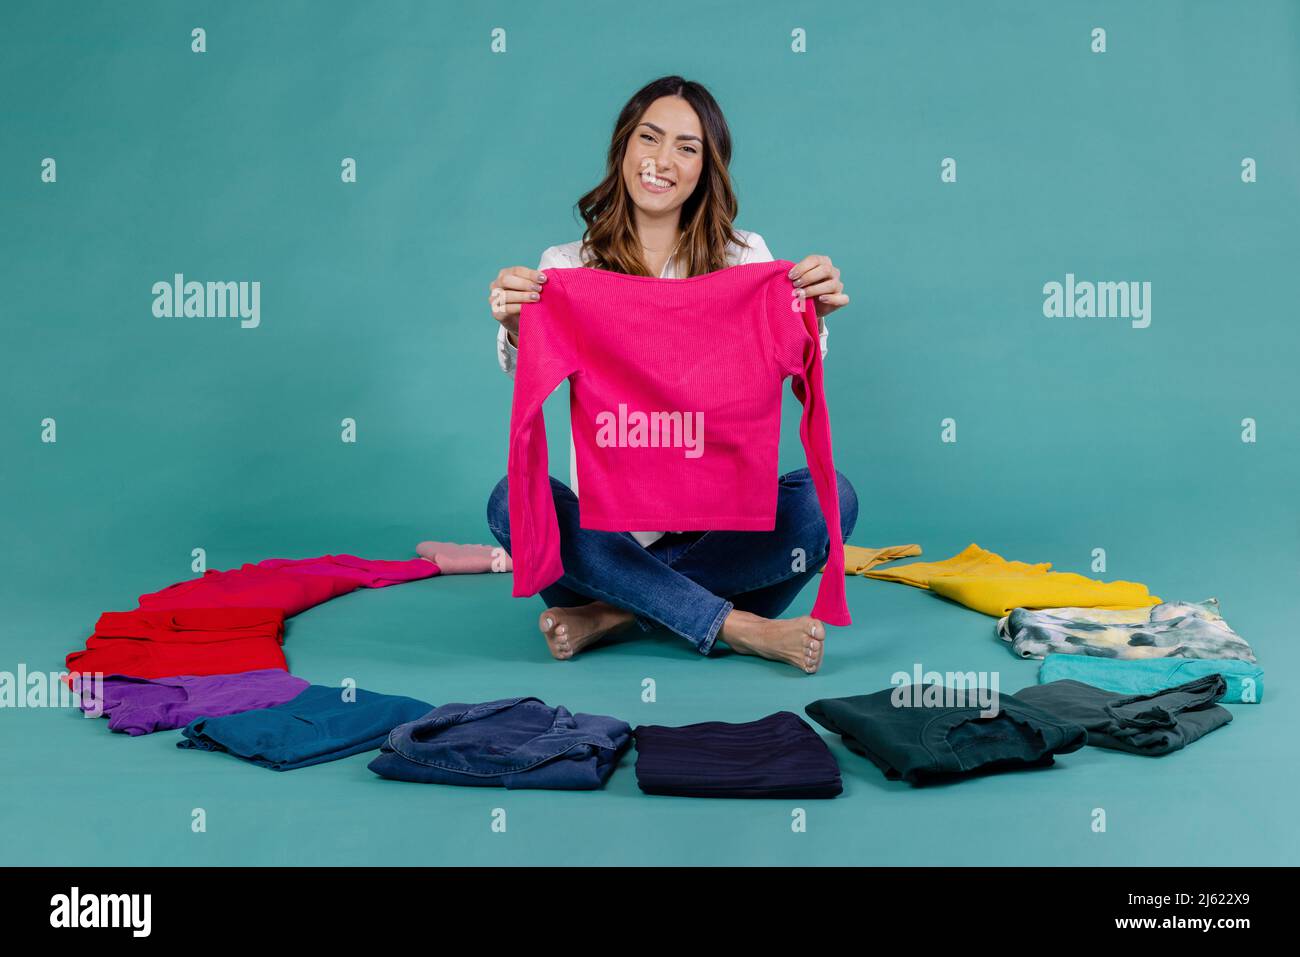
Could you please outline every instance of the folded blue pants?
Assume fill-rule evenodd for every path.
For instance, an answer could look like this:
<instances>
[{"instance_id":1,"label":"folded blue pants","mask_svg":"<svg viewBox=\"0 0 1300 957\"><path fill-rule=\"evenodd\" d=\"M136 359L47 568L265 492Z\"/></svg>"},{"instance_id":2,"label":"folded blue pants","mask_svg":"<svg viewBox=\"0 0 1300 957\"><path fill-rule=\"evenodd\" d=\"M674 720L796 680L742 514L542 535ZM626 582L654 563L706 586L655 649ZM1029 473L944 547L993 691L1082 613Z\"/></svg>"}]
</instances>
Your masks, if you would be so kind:
<instances>
[{"instance_id":1,"label":"folded blue pants","mask_svg":"<svg viewBox=\"0 0 1300 957\"><path fill-rule=\"evenodd\" d=\"M536 697L519 697L476 704L449 703L393 729L368 767L381 777L412 782L522 789L597 789L605 783L631 739L628 723L608 716L571 713L563 707L550 707Z\"/></svg>"},{"instance_id":2,"label":"folded blue pants","mask_svg":"<svg viewBox=\"0 0 1300 957\"><path fill-rule=\"evenodd\" d=\"M226 752L245 760L280 772L333 760L377 748L393 727L427 712L433 705L419 700L356 689L345 698L345 688L311 685L290 701L279 705L228 716L196 718L182 730L183 739L177 743L178 748Z\"/></svg>"}]
</instances>

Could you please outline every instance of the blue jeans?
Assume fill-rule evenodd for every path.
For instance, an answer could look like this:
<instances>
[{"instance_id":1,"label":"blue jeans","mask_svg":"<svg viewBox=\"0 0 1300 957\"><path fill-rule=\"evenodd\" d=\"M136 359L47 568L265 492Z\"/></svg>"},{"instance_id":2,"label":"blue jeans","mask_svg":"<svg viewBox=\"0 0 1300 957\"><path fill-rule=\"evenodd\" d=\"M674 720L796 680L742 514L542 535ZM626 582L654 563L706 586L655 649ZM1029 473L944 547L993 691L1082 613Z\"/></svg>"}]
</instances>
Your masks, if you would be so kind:
<instances>
[{"instance_id":1,"label":"blue jeans","mask_svg":"<svg viewBox=\"0 0 1300 957\"><path fill-rule=\"evenodd\" d=\"M645 549L630 533L581 529L578 498L564 483L550 477L559 526L564 576L539 593L548 607L573 607L599 600L633 613L643 630L660 625L690 641L701 654L709 655L723 622L733 607L771 619L779 616L826 561L830 549L825 520L807 467L780 476L775 527L771 532L734 531L670 532ZM504 477L493 490L487 504L487 524L499 543L510 553L507 481ZM846 477L837 472L843 538L847 541L855 525L858 512L857 494ZM802 563L797 562L796 549L803 549Z\"/></svg>"},{"instance_id":2,"label":"blue jeans","mask_svg":"<svg viewBox=\"0 0 1300 957\"><path fill-rule=\"evenodd\" d=\"M596 789L605 783L631 739L630 725L619 719L601 715L573 714L563 707L551 707L535 697L505 699L477 704L445 704L420 718L394 728L368 768L383 777L406 781L455 785L555 789Z\"/></svg>"}]
</instances>

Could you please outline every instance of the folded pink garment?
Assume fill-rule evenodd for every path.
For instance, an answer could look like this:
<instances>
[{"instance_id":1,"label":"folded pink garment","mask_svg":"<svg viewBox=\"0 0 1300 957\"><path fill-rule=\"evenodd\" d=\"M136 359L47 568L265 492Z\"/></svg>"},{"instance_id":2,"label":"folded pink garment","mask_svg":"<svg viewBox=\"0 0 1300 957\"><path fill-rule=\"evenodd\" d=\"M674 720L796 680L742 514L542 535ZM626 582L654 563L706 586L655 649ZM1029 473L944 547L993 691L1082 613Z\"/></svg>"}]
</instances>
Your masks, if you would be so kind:
<instances>
[{"instance_id":1,"label":"folded pink garment","mask_svg":"<svg viewBox=\"0 0 1300 957\"><path fill-rule=\"evenodd\" d=\"M296 560L272 558L257 562L258 567L301 574L323 575L351 580L364 587L377 588L427 578L438 574L438 568L430 569L429 564L418 559L396 560L371 560L343 554Z\"/></svg>"},{"instance_id":2,"label":"folded pink garment","mask_svg":"<svg viewBox=\"0 0 1300 957\"><path fill-rule=\"evenodd\" d=\"M416 551L422 558L435 563L443 574L468 574L512 571L510 556L502 548L476 544L459 544L451 542L425 541L418 544Z\"/></svg>"},{"instance_id":3,"label":"folded pink garment","mask_svg":"<svg viewBox=\"0 0 1300 957\"><path fill-rule=\"evenodd\" d=\"M376 588L431 577L439 573L439 567L421 559L391 560L367 560L348 555L328 555L309 559L269 559L226 571L208 570L202 577L179 582L153 593L139 596L140 609L174 609L235 607L279 608L287 618L320 603L364 587Z\"/></svg>"},{"instance_id":4,"label":"folded pink garment","mask_svg":"<svg viewBox=\"0 0 1300 957\"><path fill-rule=\"evenodd\" d=\"M223 571L209 569L202 577L185 580L139 597L139 608L147 610L239 607L280 609L287 618L316 605L356 590L360 586L357 580L316 574L297 574L245 564L240 568Z\"/></svg>"}]
</instances>

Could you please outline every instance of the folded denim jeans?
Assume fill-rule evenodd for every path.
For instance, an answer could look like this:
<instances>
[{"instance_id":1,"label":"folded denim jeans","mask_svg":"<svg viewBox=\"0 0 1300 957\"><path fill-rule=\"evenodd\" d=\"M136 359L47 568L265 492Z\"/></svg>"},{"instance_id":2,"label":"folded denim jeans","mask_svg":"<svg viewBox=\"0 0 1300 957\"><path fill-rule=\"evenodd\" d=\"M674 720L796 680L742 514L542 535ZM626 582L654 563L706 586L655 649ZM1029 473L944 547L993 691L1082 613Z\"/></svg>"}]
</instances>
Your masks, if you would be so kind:
<instances>
[{"instance_id":1,"label":"folded denim jeans","mask_svg":"<svg viewBox=\"0 0 1300 957\"><path fill-rule=\"evenodd\" d=\"M220 717L203 717L191 722L182 731L183 739L176 744L178 748L228 752L236 757L280 772L329 761L378 748L394 727L428 711L433 705L419 700L356 689L347 695L342 687L311 685L290 701L277 706Z\"/></svg>"},{"instance_id":2,"label":"folded denim jeans","mask_svg":"<svg viewBox=\"0 0 1300 957\"><path fill-rule=\"evenodd\" d=\"M1222 675L1212 674L1176 687L1142 695L1123 695L1067 679L1031 686L1017 693L1014 698L1031 703L1065 720L1076 722L1087 729L1089 745L1149 755L1163 755L1180 749L1233 720L1231 712L1217 704L1227 688Z\"/></svg>"},{"instance_id":3,"label":"folded denim jeans","mask_svg":"<svg viewBox=\"0 0 1300 957\"><path fill-rule=\"evenodd\" d=\"M605 783L631 739L628 723L608 716L570 713L565 707L550 707L536 697L518 697L477 704L448 703L393 729L381 746L381 752L368 766L381 777L412 782L518 789L598 789Z\"/></svg>"},{"instance_id":4,"label":"folded denim jeans","mask_svg":"<svg viewBox=\"0 0 1300 957\"><path fill-rule=\"evenodd\" d=\"M986 718L979 706L899 706L894 703L895 688L866 695L817 700L805 707L808 715L828 730L841 735L849 749L871 760L890 780L904 780L917 786L992 772L1052 765L1055 755L1074 752L1085 745L1088 733L1077 723L1059 717L1031 703L1005 695L997 696L997 714ZM945 689L966 694L966 700L976 693L973 689Z\"/></svg>"}]
</instances>

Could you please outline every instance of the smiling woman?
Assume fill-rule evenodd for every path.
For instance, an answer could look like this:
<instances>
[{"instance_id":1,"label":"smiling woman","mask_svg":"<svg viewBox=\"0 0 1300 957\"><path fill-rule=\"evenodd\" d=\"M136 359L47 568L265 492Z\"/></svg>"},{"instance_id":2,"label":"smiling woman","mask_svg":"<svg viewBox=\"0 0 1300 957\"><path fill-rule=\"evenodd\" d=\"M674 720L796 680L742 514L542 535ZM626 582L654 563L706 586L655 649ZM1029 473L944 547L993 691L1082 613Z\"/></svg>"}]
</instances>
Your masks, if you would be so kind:
<instances>
[{"instance_id":1,"label":"smiling woman","mask_svg":"<svg viewBox=\"0 0 1300 957\"><path fill-rule=\"evenodd\" d=\"M627 625L664 626L708 655L717 639L738 652L782 661L811 674L821 665L826 624L812 617L779 618L824 562L831 546L814 483L807 468L777 478L777 517L772 531L738 531L717 515L699 531L607 531L580 527L576 454L570 436L570 486L551 479L564 554L564 575L539 592L548 605L538 623L554 658L567 659ZM547 287L547 269L585 268L640 278L643 283L695 280L737 266L774 262L761 235L735 228L738 206L728 168L732 154L732 136L718 103L705 86L669 75L648 83L628 100L615 122L602 181L575 204L587 226L582 240L546 248L536 270L520 266L503 268L490 286L489 299L498 328L497 352L502 370L513 376L518 362L520 314L525 304L540 302ZM813 254L794 264L787 282L815 307L816 325L799 331L826 352L825 316L849 302L831 259ZM510 550L509 482L503 478L489 498L487 523L506 551ZM837 475L842 537L848 538L856 518L856 494L845 476ZM615 440L596 447L641 447L640 434L628 423ZM680 314L664 309L657 314L667 337ZM652 300L665 292L641 288L634 295ZM790 562L793 550L807 555L806 565ZM758 339L737 344L746 349L763 349ZM702 441L702 413L691 439ZM731 337L745 335L735 322Z\"/></svg>"},{"instance_id":2,"label":"smiling woman","mask_svg":"<svg viewBox=\"0 0 1300 957\"><path fill-rule=\"evenodd\" d=\"M734 243L743 242L732 226L738 209L728 170L732 150L730 130L715 100L703 87L672 76L647 85L625 105L615 125L604 181L578 201L578 209L589 227L587 239L595 254L590 262L594 267L637 275L659 276L670 260L683 277L713 271L731 265L719 235Z\"/></svg>"}]
</instances>

